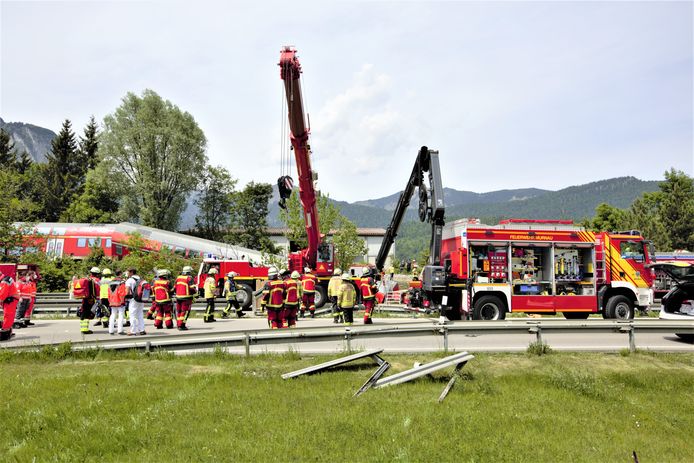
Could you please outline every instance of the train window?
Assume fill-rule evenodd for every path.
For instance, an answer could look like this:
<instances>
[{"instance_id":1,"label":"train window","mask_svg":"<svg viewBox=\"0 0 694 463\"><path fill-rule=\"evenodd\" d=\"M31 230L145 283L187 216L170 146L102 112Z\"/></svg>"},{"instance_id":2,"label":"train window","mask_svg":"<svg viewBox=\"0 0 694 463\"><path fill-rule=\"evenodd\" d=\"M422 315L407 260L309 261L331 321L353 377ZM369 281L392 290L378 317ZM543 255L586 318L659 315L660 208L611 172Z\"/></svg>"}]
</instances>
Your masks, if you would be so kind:
<instances>
[{"instance_id":1,"label":"train window","mask_svg":"<svg viewBox=\"0 0 694 463\"><path fill-rule=\"evenodd\" d=\"M188 258L195 258L200 257L201 253L198 251L193 250L189 250Z\"/></svg>"},{"instance_id":2,"label":"train window","mask_svg":"<svg viewBox=\"0 0 694 463\"><path fill-rule=\"evenodd\" d=\"M107 238L106 241L105 247L107 248L111 248L112 244L112 242L111 238Z\"/></svg>"},{"instance_id":3,"label":"train window","mask_svg":"<svg viewBox=\"0 0 694 463\"><path fill-rule=\"evenodd\" d=\"M119 256L123 254L123 247L120 245L116 245L116 255L120 255Z\"/></svg>"},{"instance_id":4,"label":"train window","mask_svg":"<svg viewBox=\"0 0 694 463\"><path fill-rule=\"evenodd\" d=\"M100 247L101 245L101 238L97 238L90 238L88 239L89 247L93 247L96 246Z\"/></svg>"},{"instance_id":5,"label":"train window","mask_svg":"<svg viewBox=\"0 0 694 463\"><path fill-rule=\"evenodd\" d=\"M185 248L177 246L174 251L174 253L178 255L185 256Z\"/></svg>"},{"instance_id":6,"label":"train window","mask_svg":"<svg viewBox=\"0 0 694 463\"><path fill-rule=\"evenodd\" d=\"M83 248L81 247L86 247L86 238L78 238L77 243L77 247Z\"/></svg>"}]
</instances>

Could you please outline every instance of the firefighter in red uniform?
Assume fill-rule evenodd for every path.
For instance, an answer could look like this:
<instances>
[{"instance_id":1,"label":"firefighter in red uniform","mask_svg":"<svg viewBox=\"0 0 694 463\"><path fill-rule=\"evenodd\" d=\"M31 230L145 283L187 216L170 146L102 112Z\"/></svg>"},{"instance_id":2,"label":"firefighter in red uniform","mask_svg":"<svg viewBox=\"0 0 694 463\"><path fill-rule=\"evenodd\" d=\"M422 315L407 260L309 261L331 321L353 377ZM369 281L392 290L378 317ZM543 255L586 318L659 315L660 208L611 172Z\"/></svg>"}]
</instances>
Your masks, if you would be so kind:
<instances>
[{"instance_id":1,"label":"firefighter in red uniform","mask_svg":"<svg viewBox=\"0 0 694 463\"><path fill-rule=\"evenodd\" d=\"M301 276L298 271L293 271L290 277L285 282L285 297L282 321L282 328L292 328L296 326L299 304L301 299L302 287L300 280Z\"/></svg>"},{"instance_id":2,"label":"firefighter in red uniform","mask_svg":"<svg viewBox=\"0 0 694 463\"><path fill-rule=\"evenodd\" d=\"M375 306L376 301L375 297L377 290L374 279L371 276L371 269L368 267L363 267L362 272L362 276L360 282L360 287L363 304L365 308L364 320L364 324L372 324L372 312Z\"/></svg>"},{"instance_id":3,"label":"firefighter in red uniform","mask_svg":"<svg viewBox=\"0 0 694 463\"><path fill-rule=\"evenodd\" d=\"M30 326L35 324L31 322L31 318L35 304L37 292L37 277L36 272L32 271L30 273L30 279L29 283L30 287L30 293L31 299L29 307L27 312L24 317L25 319L25 324Z\"/></svg>"},{"instance_id":4,"label":"firefighter in red uniform","mask_svg":"<svg viewBox=\"0 0 694 463\"><path fill-rule=\"evenodd\" d=\"M266 294L264 294L269 327L273 329L279 329L281 326L281 319L285 296L285 282L278 278L278 271L274 266L268 269L268 280L265 285Z\"/></svg>"},{"instance_id":5,"label":"firefighter in red uniform","mask_svg":"<svg viewBox=\"0 0 694 463\"><path fill-rule=\"evenodd\" d=\"M304 269L305 273L301 279L302 287L302 293L300 316L304 318L305 311L308 310L311 318L315 318L315 291L317 279L311 272L311 268L307 267Z\"/></svg>"},{"instance_id":6,"label":"firefighter in red uniform","mask_svg":"<svg viewBox=\"0 0 694 463\"><path fill-rule=\"evenodd\" d=\"M173 290L173 286L170 280L170 272L167 270L159 270L157 273L157 278L153 283L154 302L156 305L156 317L154 323L155 329L162 329L164 323L167 329L173 329L173 322L172 318L173 306L171 295Z\"/></svg>"},{"instance_id":7,"label":"firefighter in red uniform","mask_svg":"<svg viewBox=\"0 0 694 463\"><path fill-rule=\"evenodd\" d=\"M30 279L28 273L22 273L19 277L15 284L19 295L19 299L15 315L15 320L13 326L16 329L28 327L28 319L26 319L26 315L29 309L31 302L31 294Z\"/></svg>"},{"instance_id":8,"label":"firefighter in red uniform","mask_svg":"<svg viewBox=\"0 0 694 463\"><path fill-rule=\"evenodd\" d=\"M3 314L2 329L0 332L0 340L8 340L13 336L12 329L14 322L18 298L19 296L14 280L9 276L5 276L0 271L0 303L2 303L3 309Z\"/></svg>"},{"instance_id":9,"label":"firefighter in red uniform","mask_svg":"<svg viewBox=\"0 0 694 463\"><path fill-rule=\"evenodd\" d=\"M175 283L176 305L176 317L178 330L187 330L186 321L191 310L194 297L197 292L197 287L192 276L191 275L193 270L191 266L185 266L182 270L182 274L178 276Z\"/></svg>"},{"instance_id":10,"label":"firefighter in red uniform","mask_svg":"<svg viewBox=\"0 0 694 463\"><path fill-rule=\"evenodd\" d=\"M90 334L94 333L89 329L89 320L94 319L94 313L92 310L96 303L96 299L100 294L100 280L101 270L97 267L92 267L88 278L87 287L88 293L86 297L82 298L82 301L78 314L80 318L80 330L81 334Z\"/></svg>"}]
</instances>

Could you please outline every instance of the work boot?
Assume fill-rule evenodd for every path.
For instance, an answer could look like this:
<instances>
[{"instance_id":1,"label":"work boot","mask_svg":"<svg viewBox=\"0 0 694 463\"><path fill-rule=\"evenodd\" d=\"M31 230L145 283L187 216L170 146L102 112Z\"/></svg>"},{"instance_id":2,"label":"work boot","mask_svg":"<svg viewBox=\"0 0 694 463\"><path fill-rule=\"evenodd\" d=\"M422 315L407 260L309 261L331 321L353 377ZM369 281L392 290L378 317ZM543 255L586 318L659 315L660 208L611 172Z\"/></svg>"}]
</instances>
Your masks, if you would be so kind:
<instances>
[{"instance_id":1,"label":"work boot","mask_svg":"<svg viewBox=\"0 0 694 463\"><path fill-rule=\"evenodd\" d=\"M210 319L206 319L205 318L204 323L209 323L216 322L217 320L213 318L208 318Z\"/></svg>"},{"instance_id":2,"label":"work boot","mask_svg":"<svg viewBox=\"0 0 694 463\"><path fill-rule=\"evenodd\" d=\"M25 320L24 322L25 326L33 326L36 324L28 320Z\"/></svg>"},{"instance_id":3,"label":"work boot","mask_svg":"<svg viewBox=\"0 0 694 463\"><path fill-rule=\"evenodd\" d=\"M23 323L18 322L14 322L12 326L13 329L20 329L25 327Z\"/></svg>"},{"instance_id":4,"label":"work boot","mask_svg":"<svg viewBox=\"0 0 694 463\"><path fill-rule=\"evenodd\" d=\"M189 329L184 325L180 326L177 329L181 331L184 331Z\"/></svg>"},{"instance_id":5,"label":"work boot","mask_svg":"<svg viewBox=\"0 0 694 463\"><path fill-rule=\"evenodd\" d=\"M315 313L313 312L310 313L310 318L315 318Z\"/></svg>"},{"instance_id":6,"label":"work boot","mask_svg":"<svg viewBox=\"0 0 694 463\"><path fill-rule=\"evenodd\" d=\"M364 320L364 324L373 324L373 322L371 318L365 318Z\"/></svg>"},{"instance_id":7,"label":"work boot","mask_svg":"<svg viewBox=\"0 0 694 463\"><path fill-rule=\"evenodd\" d=\"M237 314L237 318L241 318L245 316L245 313L242 311L238 311Z\"/></svg>"},{"instance_id":8,"label":"work boot","mask_svg":"<svg viewBox=\"0 0 694 463\"><path fill-rule=\"evenodd\" d=\"M334 317L333 322L334 323L336 324L339 323L339 319L338 317Z\"/></svg>"},{"instance_id":9,"label":"work boot","mask_svg":"<svg viewBox=\"0 0 694 463\"><path fill-rule=\"evenodd\" d=\"M300 317L303 318L304 318L305 311L303 310L301 310L300 313Z\"/></svg>"},{"instance_id":10,"label":"work boot","mask_svg":"<svg viewBox=\"0 0 694 463\"><path fill-rule=\"evenodd\" d=\"M125 321L123 325L125 327L130 327L130 323L129 321Z\"/></svg>"},{"instance_id":11,"label":"work boot","mask_svg":"<svg viewBox=\"0 0 694 463\"><path fill-rule=\"evenodd\" d=\"M223 319L227 319L229 318L229 314L227 313L222 313L222 314L221 318Z\"/></svg>"},{"instance_id":12,"label":"work boot","mask_svg":"<svg viewBox=\"0 0 694 463\"><path fill-rule=\"evenodd\" d=\"M85 330L87 331L81 331L81 334L85 335L92 334L93 334L93 331L89 330Z\"/></svg>"}]
</instances>

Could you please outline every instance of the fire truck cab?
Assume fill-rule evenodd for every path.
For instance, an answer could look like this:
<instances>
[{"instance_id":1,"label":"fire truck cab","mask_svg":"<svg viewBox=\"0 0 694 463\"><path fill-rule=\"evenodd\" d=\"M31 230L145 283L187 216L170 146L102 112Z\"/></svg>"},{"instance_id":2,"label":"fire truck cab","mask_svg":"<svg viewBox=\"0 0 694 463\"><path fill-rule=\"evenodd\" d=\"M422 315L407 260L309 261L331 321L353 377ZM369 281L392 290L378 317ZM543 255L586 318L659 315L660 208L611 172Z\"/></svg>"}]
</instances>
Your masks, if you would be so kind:
<instances>
[{"instance_id":1,"label":"fire truck cab","mask_svg":"<svg viewBox=\"0 0 694 463\"><path fill-rule=\"evenodd\" d=\"M575 225L569 220L539 220L509 219L492 226L482 224L475 220L462 219L444 226L441 256L447 276L446 294L452 303L449 315L485 320L504 319L507 312L550 314L562 313L566 319L584 319L593 313L602 313L603 318L632 319L636 308L645 309L653 303L653 272L644 266L651 262L652 252L648 242L636 231L613 233L594 233ZM456 314L456 306L460 306L460 315Z\"/></svg>"},{"instance_id":2,"label":"fire truck cab","mask_svg":"<svg viewBox=\"0 0 694 463\"><path fill-rule=\"evenodd\" d=\"M204 284L209 274L210 268L216 268L218 272L214 275L216 282L216 287L220 289L219 294L221 294L226 275L231 272L238 274L234 279L239 289L236 296L242 309L246 309L252 306L253 300L253 293L256 288L257 282L267 280L268 276L268 267L264 266L255 266L251 262L244 260L227 260L205 259L200 266L196 281L199 293L202 298Z\"/></svg>"}]
</instances>

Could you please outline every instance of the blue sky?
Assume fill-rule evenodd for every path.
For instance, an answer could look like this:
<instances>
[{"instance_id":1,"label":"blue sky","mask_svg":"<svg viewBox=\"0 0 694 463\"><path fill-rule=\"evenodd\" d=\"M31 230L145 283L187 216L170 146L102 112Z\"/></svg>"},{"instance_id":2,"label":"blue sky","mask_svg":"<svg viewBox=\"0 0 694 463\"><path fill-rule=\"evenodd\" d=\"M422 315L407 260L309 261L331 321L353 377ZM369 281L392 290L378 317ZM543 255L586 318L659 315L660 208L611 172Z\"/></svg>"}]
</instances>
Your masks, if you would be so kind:
<instances>
[{"instance_id":1,"label":"blue sky","mask_svg":"<svg viewBox=\"0 0 694 463\"><path fill-rule=\"evenodd\" d=\"M280 174L281 133L283 92L277 64L281 45L289 44L297 47L303 67L304 94L312 129L313 164L319 175L318 187L335 199L352 201L389 195L403 188L420 145L440 150L444 186L477 192L528 187L554 189L627 174L643 179L661 179L664 171L673 167L694 175L693 120L693 2L568 2L564 1L450 2L343 1L333 2L0 1L0 115L4 120L33 123L57 131L65 117L80 131L92 113L99 120L116 109L125 93L150 88L194 116L208 138L208 156L213 164L226 166L242 185L251 180L274 183Z\"/></svg>"}]
</instances>

